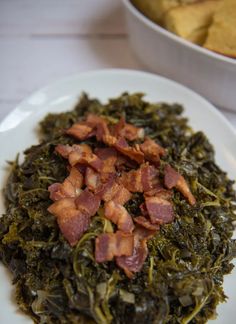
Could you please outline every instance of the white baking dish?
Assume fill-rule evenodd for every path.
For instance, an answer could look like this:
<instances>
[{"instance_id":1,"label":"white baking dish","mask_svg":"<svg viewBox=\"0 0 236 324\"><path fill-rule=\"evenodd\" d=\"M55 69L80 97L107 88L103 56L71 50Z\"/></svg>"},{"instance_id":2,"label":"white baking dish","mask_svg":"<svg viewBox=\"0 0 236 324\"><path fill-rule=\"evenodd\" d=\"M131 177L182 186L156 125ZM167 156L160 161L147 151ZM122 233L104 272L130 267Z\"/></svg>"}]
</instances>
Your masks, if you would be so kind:
<instances>
[{"instance_id":1,"label":"white baking dish","mask_svg":"<svg viewBox=\"0 0 236 324\"><path fill-rule=\"evenodd\" d=\"M210 100L216 105L236 111L236 59L225 57L189 42L171 33L154 23L137 10L129 0L123 0L126 13L127 26L130 38L131 45L138 58L148 69L175 80L193 89Z\"/></svg>"}]
</instances>

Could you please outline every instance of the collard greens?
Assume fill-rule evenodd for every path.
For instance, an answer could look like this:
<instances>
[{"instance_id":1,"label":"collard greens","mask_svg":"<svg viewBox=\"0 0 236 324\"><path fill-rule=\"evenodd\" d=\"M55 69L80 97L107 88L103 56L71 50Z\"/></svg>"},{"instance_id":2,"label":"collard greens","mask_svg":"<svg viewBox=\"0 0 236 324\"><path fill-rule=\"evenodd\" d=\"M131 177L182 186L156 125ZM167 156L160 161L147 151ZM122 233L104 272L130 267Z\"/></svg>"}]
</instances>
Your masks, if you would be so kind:
<instances>
[{"instance_id":1,"label":"collard greens","mask_svg":"<svg viewBox=\"0 0 236 324\"><path fill-rule=\"evenodd\" d=\"M10 269L16 289L15 296L20 309L29 314L36 323L115 323L119 324L132 323L204 323L210 318L214 318L217 304L226 300L222 285L224 275L230 273L233 267L231 261L236 253L236 243L231 238L233 233L235 217L235 193L233 189L233 183L215 163L213 147L202 132L194 133L182 115L183 108L177 104L152 104L144 101L141 94L130 95L126 93L120 97L112 100L104 106L97 100L91 100L84 94L73 111L60 114L50 114L40 123L41 133L41 143L26 150L24 162L20 165L17 160L10 164L11 170L5 190L6 212L0 220L0 259ZM141 271L131 280L112 262L97 264L94 259L94 241L98 234L108 230L111 223L98 214L92 220L91 226L74 248L67 243L60 232L54 216L46 210L51 203L47 189L50 184L63 181L68 174L65 161L53 151L57 144L74 144L75 140L65 135L63 131L89 112L107 116L111 122L116 122L123 115L128 122L145 129L146 134L160 143L168 152L164 160L174 166L188 181L197 202L192 208L178 191L174 192L175 221L163 227L148 243L149 255ZM141 197L137 194L125 205L129 212L138 216ZM95 138L86 141L92 148L97 145Z\"/></svg>"}]
</instances>

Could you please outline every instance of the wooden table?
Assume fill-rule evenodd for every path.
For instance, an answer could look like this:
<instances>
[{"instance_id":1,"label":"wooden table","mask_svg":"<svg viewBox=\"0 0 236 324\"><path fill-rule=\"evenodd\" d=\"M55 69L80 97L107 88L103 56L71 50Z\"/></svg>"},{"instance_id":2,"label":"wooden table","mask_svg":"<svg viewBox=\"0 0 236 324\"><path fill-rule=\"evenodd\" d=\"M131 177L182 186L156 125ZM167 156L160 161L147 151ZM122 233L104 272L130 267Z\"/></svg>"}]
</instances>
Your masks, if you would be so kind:
<instances>
[{"instance_id":1,"label":"wooden table","mask_svg":"<svg viewBox=\"0 0 236 324\"><path fill-rule=\"evenodd\" d=\"M5 117L21 100L37 89L63 77L83 71L105 68L114 68L145 69L136 59L130 48L125 26L121 0L0 0L0 121ZM236 113L222 110L222 112L236 128Z\"/></svg>"}]
</instances>

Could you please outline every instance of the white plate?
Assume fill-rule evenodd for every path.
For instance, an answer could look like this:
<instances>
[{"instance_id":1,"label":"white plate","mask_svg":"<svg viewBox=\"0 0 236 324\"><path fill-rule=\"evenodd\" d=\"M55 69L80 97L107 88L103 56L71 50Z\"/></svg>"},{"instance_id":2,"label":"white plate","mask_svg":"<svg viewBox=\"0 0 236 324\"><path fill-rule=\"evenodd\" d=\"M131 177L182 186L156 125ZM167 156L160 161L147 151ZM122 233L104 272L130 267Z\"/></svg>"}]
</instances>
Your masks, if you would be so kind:
<instances>
[{"instance_id":1,"label":"white plate","mask_svg":"<svg viewBox=\"0 0 236 324\"><path fill-rule=\"evenodd\" d=\"M1 149L0 166L0 186L3 187L6 175L6 160L13 160L18 152L20 152L38 141L36 134L37 123L49 112L59 112L72 109L82 91L86 91L90 96L98 98L105 102L108 98L117 96L126 91L132 92L139 91L143 92L147 94L146 99L152 101L165 101L170 103L177 102L185 105L185 115L189 117L190 123L195 130L203 130L215 146L216 150L216 157L217 161L222 168L228 172L230 177L236 179L236 140L235 131L226 119L208 102L197 94L181 85L162 77L142 72L126 70L105 70L85 73L63 80L45 88L35 93L23 102L12 112L6 117L0 125L0 145ZM13 300L12 296L13 288L10 282L8 273L1 264L0 269L0 298L1 302L0 323L22 324L31 323L29 319L17 311L17 307ZM236 280L236 269L232 274L226 277L224 285L225 291L229 298L228 302L219 306L218 309L219 317L213 322L216 324L232 324L236 316L235 284ZM0 214L4 211L3 206L3 199L1 199Z\"/></svg>"}]
</instances>

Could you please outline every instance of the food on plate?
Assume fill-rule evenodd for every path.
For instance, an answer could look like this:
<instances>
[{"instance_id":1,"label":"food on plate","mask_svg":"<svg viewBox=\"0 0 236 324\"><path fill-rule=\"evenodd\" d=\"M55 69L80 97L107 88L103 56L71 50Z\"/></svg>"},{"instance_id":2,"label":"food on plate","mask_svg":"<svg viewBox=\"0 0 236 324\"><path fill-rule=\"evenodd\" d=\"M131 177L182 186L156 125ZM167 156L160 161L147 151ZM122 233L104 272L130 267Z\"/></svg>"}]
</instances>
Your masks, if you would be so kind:
<instances>
[{"instance_id":1,"label":"food on plate","mask_svg":"<svg viewBox=\"0 0 236 324\"><path fill-rule=\"evenodd\" d=\"M208 31L208 34L204 46L209 49L224 55L236 58L236 0L224 0L220 5L213 18L213 21Z\"/></svg>"},{"instance_id":2,"label":"food on plate","mask_svg":"<svg viewBox=\"0 0 236 324\"><path fill-rule=\"evenodd\" d=\"M233 183L214 161L214 149L202 132L194 132L190 127L186 118L182 116L183 109L179 104L151 103L144 100L142 94L123 93L120 97L111 99L105 104L84 94L73 111L57 114L49 114L40 124L42 142L27 149L22 164L18 159L10 164L11 170L5 189L6 211L0 221L0 258L12 273L16 299L20 309L29 314L36 323L165 323L203 323L216 316L216 306L227 299L222 288L224 275L230 273L233 267L231 261L235 255L236 245L232 237L235 218L235 194Z\"/></svg>"},{"instance_id":3,"label":"food on plate","mask_svg":"<svg viewBox=\"0 0 236 324\"><path fill-rule=\"evenodd\" d=\"M137 0L130 0L143 14L169 31L189 41L226 56L232 57L236 57L236 27L236 4L235 0L181 0L149 0L145 1Z\"/></svg>"},{"instance_id":4,"label":"food on plate","mask_svg":"<svg viewBox=\"0 0 236 324\"><path fill-rule=\"evenodd\" d=\"M220 1L212 0L207 0L205 1L197 2L192 4L184 5L175 7L167 12L164 18L164 25L166 29L183 38L197 44L201 45L205 40L207 35L208 29L212 21L212 17L214 13L217 9Z\"/></svg>"}]
</instances>

